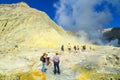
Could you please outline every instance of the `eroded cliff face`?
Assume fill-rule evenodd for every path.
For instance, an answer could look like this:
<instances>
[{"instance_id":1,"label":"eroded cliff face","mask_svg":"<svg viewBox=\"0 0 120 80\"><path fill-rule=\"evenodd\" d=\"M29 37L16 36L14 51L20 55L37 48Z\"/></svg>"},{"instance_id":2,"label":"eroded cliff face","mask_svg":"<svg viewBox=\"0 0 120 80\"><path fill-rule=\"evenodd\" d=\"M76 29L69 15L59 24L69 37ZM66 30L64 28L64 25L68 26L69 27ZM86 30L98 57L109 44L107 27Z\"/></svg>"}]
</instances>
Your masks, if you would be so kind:
<instances>
[{"instance_id":1,"label":"eroded cliff face","mask_svg":"<svg viewBox=\"0 0 120 80\"><path fill-rule=\"evenodd\" d=\"M0 5L0 42L1 50L7 50L20 47L28 47L26 48L36 47L49 48L56 47L60 46L60 45L70 41L70 39L68 39L68 34L63 28L59 26L48 17L46 13L39 11L35 9L31 8L26 4L22 2L21 3L13 4L4 4ZM72 40L74 41L73 38Z\"/></svg>"}]
</instances>

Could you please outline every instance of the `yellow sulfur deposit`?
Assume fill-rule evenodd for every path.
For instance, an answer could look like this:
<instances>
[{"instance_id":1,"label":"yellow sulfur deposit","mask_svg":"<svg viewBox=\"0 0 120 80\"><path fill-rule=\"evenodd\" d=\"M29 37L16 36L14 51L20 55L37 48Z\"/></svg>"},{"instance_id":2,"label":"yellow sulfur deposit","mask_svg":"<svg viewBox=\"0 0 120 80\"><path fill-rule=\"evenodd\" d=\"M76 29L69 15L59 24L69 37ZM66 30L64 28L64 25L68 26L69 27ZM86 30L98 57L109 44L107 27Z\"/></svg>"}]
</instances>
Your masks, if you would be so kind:
<instances>
[{"instance_id":1,"label":"yellow sulfur deposit","mask_svg":"<svg viewBox=\"0 0 120 80\"><path fill-rule=\"evenodd\" d=\"M32 71L28 73L22 76L21 76L20 80L46 80L46 78L45 74L39 71Z\"/></svg>"},{"instance_id":2,"label":"yellow sulfur deposit","mask_svg":"<svg viewBox=\"0 0 120 80\"><path fill-rule=\"evenodd\" d=\"M89 78L89 74L85 73L83 73L79 75L78 80L92 80Z\"/></svg>"}]
</instances>

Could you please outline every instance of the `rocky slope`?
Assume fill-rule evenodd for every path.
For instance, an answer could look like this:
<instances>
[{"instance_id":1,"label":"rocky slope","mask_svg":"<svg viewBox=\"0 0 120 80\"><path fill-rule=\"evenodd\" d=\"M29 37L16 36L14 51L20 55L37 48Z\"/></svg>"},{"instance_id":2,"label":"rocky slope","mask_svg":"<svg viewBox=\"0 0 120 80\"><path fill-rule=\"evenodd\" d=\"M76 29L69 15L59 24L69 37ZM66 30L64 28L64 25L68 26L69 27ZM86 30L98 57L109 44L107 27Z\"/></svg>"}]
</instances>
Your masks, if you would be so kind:
<instances>
[{"instance_id":1,"label":"rocky slope","mask_svg":"<svg viewBox=\"0 0 120 80\"><path fill-rule=\"evenodd\" d=\"M118 43L120 44L120 32L120 28L107 28L109 29L104 29L103 31L103 35L106 39L110 41L113 40L118 39L119 41Z\"/></svg>"},{"instance_id":2,"label":"rocky slope","mask_svg":"<svg viewBox=\"0 0 120 80\"><path fill-rule=\"evenodd\" d=\"M106 46L98 46L94 45L77 43L77 45L79 45L80 50L76 52L72 49L71 53L70 54L67 50L66 45L65 45L65 49L64 53L62 52L58 49L49 49L51 48L55 48L60 47L61 44L66 44L70 42L75 44L77 41L73 33L69 32L67 32L59 26L54 23L45 13L31 8L26 4L22 2L23 3L14 4L10 4L12 5L6 4L0 5L0 80L120 80L120 52L120 48L118 47ZM51 63L47 68L47 72L43 74L40 70L42 66L42 62L40 62L40 56L41 56L43 52L44 52L48 53L50 58L54 56L56 52L58 52L60 57L60 64L61 74L59 75L54 75L53 72L53 65L52 60L51 58ZM83 50L82 47L84 45L86 46L86 50ZM17 53L18 54L13 54L13 53ZM72 47L73 49L73 44Z\"/></svg>"},{"instance_id":3,"label":"rocky slope","mask_svg":"<svg viewBox=\"0 0 120 80\"><path fill-rule=\"evenodd\" d=\"M52 49L34 49L23 51L22 51L18 54L1 54L0 57L0 80L111 80L112 77L112 80L119 80L120 78L120 48L118 48L110 46L100 46L88 45L90 46L85 49L87 50L82 50L82 47L80 47L80 50L76 53L72 48L72 52L70 54L66 49L64 53L62 53L58 50ZM48 52L50 59L51 57L51 61L50 65L47 66L47 72L45 73L41 73L40 68L41 70L42 64L42 63L39 59L42 54L40 54L44 51ZM54 56L56 51L59 52L60 60L60 67L61 73L60 75L56 74L55 76L53 73L53 66L52 57ZM92 48L89 48L90 47Z\"/></svg>"},{"instance_id":4,"label":"rocky slope","mask_svg":"<svg viewBox=\"0 0 120 80\"><path fill-rule=\"evenodd\" d=\"M13 4L4 4L0 5L0 43L1 49L0 51L6 51L6 50L10 51L11 49L18 48L29 48L36 47L49 48L56 47L60 46L60 45L70 41L74 41L74 39L69 39L70 34L69 36L68 34L63 28L59 26L48 17L46 13L39 11L35 9L29 7L26 3L22 2L21 3Z\"/></svg>"}]
</instances>

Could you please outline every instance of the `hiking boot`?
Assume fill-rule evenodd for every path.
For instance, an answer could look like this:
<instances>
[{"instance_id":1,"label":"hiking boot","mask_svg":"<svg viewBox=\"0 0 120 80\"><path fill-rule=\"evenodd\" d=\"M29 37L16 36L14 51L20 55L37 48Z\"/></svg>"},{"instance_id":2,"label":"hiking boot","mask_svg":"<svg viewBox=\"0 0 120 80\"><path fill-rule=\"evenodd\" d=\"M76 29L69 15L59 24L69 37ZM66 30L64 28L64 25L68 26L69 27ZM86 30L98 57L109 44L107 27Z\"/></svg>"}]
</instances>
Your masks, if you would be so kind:
<instances>
[{"instance_id":1,"label":"hiking boot","mask_svg":"<svg viewBox=\"0 0 120 80\"><path fill-rule=\"evenodd\" d=\"M57 74L60 75L60 73Z\"/></svg>"},{"instance_id":2,"label":"hiking boot","mask_svg":"<svg viewBox=\"0 0 120 80\"><path fill-rule=\"evenodd\" d=\"M43 71L46 72L48 70L46 69Z\"/></svg>"}]
</instances>

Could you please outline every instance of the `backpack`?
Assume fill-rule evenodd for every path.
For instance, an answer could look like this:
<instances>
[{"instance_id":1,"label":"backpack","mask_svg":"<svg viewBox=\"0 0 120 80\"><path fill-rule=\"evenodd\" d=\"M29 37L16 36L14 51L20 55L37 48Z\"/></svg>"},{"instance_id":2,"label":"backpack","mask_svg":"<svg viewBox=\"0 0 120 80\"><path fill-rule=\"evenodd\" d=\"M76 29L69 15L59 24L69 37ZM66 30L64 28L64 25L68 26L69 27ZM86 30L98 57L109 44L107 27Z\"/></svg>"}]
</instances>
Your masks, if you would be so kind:
<instances>
[{"instance_id":1,"label":"backpack","mask_svg":"<svg viewBox=\"0 0 120 80\"><path fill-rule=\"evenodd\" d=\"M44 61L44 59L42 55L40 58L40 61Z\"/></svg>"}]
</instances>

